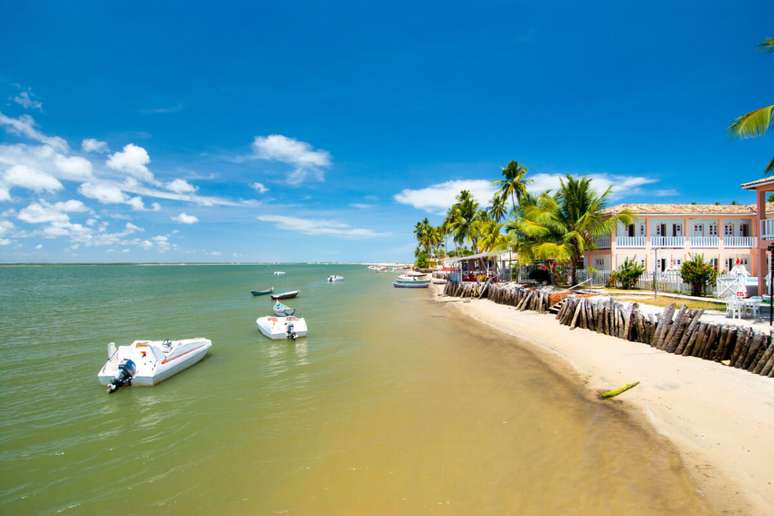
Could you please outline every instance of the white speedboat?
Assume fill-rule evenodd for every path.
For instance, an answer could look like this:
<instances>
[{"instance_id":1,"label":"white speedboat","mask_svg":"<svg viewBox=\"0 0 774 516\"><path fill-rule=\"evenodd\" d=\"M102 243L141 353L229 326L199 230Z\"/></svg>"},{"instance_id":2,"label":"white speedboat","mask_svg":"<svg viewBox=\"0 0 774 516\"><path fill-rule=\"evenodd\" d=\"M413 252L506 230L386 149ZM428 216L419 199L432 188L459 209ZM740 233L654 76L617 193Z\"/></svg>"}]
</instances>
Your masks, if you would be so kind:
<instances>
[{"instance_id":1,"label":"white speedboat","mask_svg":"<svg viewBox=\"0 0 774 516\"><path fill-rule=\"evenodd\" d=\"M205 356L212 345L211 340L204 338L189 338L191 339L155 341L139 340L131 344L116 347L115 343L108 343L108 359L98 374L98 378L101 384L108 386L108 392L112 393L119 388L126 385L152 386L189 367L200 361Z\"/></svg>"},{"instance_id":2,"label":"white speedboat","mask_svg":"<svg viewBox=\"0 0 774 516\"><path fill-rule=\"evenodd\" d=\"M281 276L286 274L286 272L282 271L274 271L273 274L275 276Z\"/></svg>"},{"instance_id":3,"label":"white speedboat","mask_svg":"<svg viewBox=\"0 0 774 516\"><path fill-rule=\"evenodd\" d=\"M294 340L299 337L305 337L307 334L307 327L305 319L293 316L282 317L268 316L257 318L256 322L258 329L263 335L271 339L278 340L286 339L290 340Z\"/></svg>"},{"instance_id":4,"label":"white speedboat","mask_svg":"<svg viewBox=\"0 0 774 516\"><path fill-rule=\"evenodd\" d=\"M327 279L327 281L331 283L339 281L344 280L344 277L339 275L329 275Z\"/></svg>"}]
</instances>

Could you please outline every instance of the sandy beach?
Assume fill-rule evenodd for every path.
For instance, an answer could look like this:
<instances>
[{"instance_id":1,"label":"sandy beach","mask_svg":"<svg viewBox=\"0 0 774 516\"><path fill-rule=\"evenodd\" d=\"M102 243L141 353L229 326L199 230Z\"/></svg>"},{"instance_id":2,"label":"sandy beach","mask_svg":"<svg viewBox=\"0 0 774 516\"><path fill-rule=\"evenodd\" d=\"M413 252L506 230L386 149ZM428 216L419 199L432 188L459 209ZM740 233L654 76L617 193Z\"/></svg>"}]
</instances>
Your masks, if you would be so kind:
<instances>
[{"instance_id":1,"label":"sandy beach","mask_svg":"<svg viewBox=\"0 0 774 516\"><path fill-rule=\"evenodd\" d=\"M640 385L612 401L635 417L645 417L652 427L676 446L702 493L716 512L726 514L771 514L774 501L774 383L771 379L697 358L673 355L639 343L631 342L582 329L571 330L557 322L553 315L517 310L511 306L497 304L488 300L464 300L442 296L440 287L434 286L435 300L448 303L450 308L506 334L517 337L526 346L545 358L548 365L571 375L578 375L588 388L590 397L598 391L640 380Z\"/></svg>"}]
</instances>

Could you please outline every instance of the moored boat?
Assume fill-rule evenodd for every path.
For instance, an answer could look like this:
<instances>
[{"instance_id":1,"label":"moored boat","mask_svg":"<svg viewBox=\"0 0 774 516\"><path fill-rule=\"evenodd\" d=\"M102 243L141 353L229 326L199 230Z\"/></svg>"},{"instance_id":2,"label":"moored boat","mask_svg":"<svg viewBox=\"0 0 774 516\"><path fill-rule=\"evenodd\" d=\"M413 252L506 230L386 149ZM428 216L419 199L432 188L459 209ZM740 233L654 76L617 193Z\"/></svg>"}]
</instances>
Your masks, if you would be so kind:
<instances>
[{"instance_id":1,"label":"moored boat","mask_svg":"<svg viewBox=\"0 0 774 516\"><path fill-rule=\"evenodd\" d=\"M184 370L198 362L205 356L212 345L211 340L204 338L189 338L191 339L157 341L137 340L128 345L115 347L115 343L108 344L108 359L97 375L101 384L107 387L110 394L123 386L137 385L142 386L152 386Z\"/></svg>"},{"instance_id":2,"label":"moored boat","mask_svg":"<svg viewBox=\"0 0 774 516\"><path fill-rule=\"evenodd\" d=\"M269 294L273 293L274 289L274 287L272 287L267 289L261 290L251 290L251 294L254 296L260 296Z\"/></svg>"},{"instance_id":3,"label":"moored boat","mask_svg":"<svg viewBox=\"0 0 774 516\"><path fill-rule=\"evenodd\" d=\"M273 274L275 276L281 276L286 274L286 272L282 271L274 271Z\"/></svg>"},{"instance_id":4,"label":"moored boat","mask_svg":"<svg viewBox=\"0 0 774 516\"><path fill-rule=\"evenodd\" d=\"M290 316L294 315L296 310L278 301L274 304L272 309L275 315L279 317Z\"/></svg>"},{"instance_id":5,"label":"moored boat","mask_svg":"<svg viewBox=\"0 0 774 516\"><path fill-rule=\"evenodd\" d=\"M337 275L329 275L327 279L327 281L331 283L343 280L344 278L343 276Z\"/></svg>"},{"instance_id":6,"label":"moored boat","mask_svg":"<svg viewBox=\"0 0 774 516\"><path fill-rule=\"evenodd\" d=\"M415 281L394 281L392 285L396 288L428 288L431 282Z\"/></svg>"},{"instance_id":7,"label":"moored boat","mask_svg":"<svg viewBox=\"0 0 774 516\"><path fill-rule=\"evenodd\" d=\"M256 322L258 330L266 337L275 340L283 340L281 339L294 340L300 337L305 337L307 334L307 327L305 319L293 316L282 317L268 316L257 318Z\"/></svg>"},{"instance_id":8,"label":"moored boat","mask_svg":"<svg viewBox=\"0 0 774 516\"><path fill-rule=\"evenodd\" d=\"M295 298L299 294L299 290L294 290L292 291L287 291L274 294L271 295L271 298L275 300Z\"/></svg>"}]
</instances>

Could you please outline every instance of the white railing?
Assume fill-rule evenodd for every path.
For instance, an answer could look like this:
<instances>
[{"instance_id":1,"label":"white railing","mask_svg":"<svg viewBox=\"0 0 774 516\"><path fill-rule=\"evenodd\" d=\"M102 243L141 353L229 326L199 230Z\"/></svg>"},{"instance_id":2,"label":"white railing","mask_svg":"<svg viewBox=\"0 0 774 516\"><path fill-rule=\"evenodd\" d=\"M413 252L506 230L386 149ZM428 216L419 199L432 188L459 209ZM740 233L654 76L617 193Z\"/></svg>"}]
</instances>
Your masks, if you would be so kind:
<instances>
[{"instance_id":1,"label":"white railing","mask_svg":"<svg viewBox=\"0 0 774 516\"><path fill-rule=\"evenodd\" d=\"M716 236L702 236L694 235L689 237L691 247L700 248L712 248L719 247L719 238Z\"/></svg>"},{"instance_id":2,"label":"white railing","mask_svg":"<svg viewBox=\"0 0 774 516\"><path fill-rule=\"evenodd\" d=\"M653 247L666 248L679 248L684 246L684 237L680 236L656 236L651 238L651 244Z\"/></svg>"},{"instance_id":3,"label":"white railing","mask_svg":"<svg viewBox=\"0 0 774 516\"><path fill-rule=\"evenodd\" d=\"M752 248L755 244L755 237L735 236L724 236L724 242L726 247L733 248Z\"/></svg>"},{"instance_id":4,"label":"white railing","mask_svg":"<svg viewBox=\"0 0 774 516\"><path fill-rule=\"evenodd\" d=\"M601 236L596 238L595 243L596 247L599 248L610 248L611 246L611 237L609 236Z\"/></svg>"},{"instance_id":5,"label":"white railing","mask_svg":"<svg viewBox=\"0 0 774 516\"><path fill-rule=\"evenodd\" d=\"M761 221L761 230L760 234L762 239L769 240L774 239L774 219L765 219Z\"/></svg>"},{"instance_id":6,"label":"white railing","mask_svg":"<svg viewBox=\"0 0 774 516\"><path fill-rule=\"evenodd\" d=\"M623 248L645 248L645 236L637 236L633 237L625 236L616 236L616 246Z\"/></svg>"}]
</instances>

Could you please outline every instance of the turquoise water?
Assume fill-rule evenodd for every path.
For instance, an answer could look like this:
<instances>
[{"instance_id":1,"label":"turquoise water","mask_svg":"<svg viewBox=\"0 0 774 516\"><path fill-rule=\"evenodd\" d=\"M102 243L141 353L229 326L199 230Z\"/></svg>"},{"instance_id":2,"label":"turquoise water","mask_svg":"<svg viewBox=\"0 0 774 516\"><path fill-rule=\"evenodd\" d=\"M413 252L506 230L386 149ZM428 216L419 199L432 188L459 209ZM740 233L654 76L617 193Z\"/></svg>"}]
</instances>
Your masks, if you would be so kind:
<instances>
[{"instance_id":1,"label":"turquoise water","mask_svg":"<svg viewBox=\"0 0 774 516\"><path fill-rule=\"evenodd\" d=\"M362 266L283 265L279 266L97 266L0 267L0 514L186 513L267 514L424 514L521 513L622 514L702 513L705 508L673 452L615 411L584 399L576 385L563 381L509 339L490 335L431 300L430 291L392 289L393 275L372 273ZM209 356L196 366L152 388L132 387L108 396L96 380L108 342L205 336L215 343ZM270 287L301 290L300 298L286 301L308 320L310 336L293 343L265 340L255 329L255 318L270 311L269 297L252 298L248 290ZM342 274L344 282L326 283L328 274ZM280 269L288 274L275 279L270 272Z\"/></svg>"}]
</instances>

